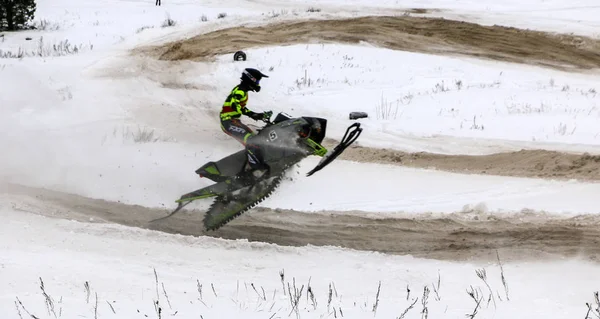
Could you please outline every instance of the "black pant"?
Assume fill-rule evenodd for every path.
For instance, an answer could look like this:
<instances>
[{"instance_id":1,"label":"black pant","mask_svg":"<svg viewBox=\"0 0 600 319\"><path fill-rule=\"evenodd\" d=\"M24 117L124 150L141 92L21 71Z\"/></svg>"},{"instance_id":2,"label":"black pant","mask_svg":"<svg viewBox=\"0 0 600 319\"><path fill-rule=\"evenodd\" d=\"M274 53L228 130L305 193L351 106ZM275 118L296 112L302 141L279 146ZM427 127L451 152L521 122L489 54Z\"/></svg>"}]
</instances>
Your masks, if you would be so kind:
<instances>
[{"instance_id":1,"label":"black pant","mask_svg":"<svg viewBox=\"0 0 600 319\"><path fill-rule=\"evenodd\" d=\"M238 119L231 119L229 120L221 120L221 127L223 131L227 134L231 136L243 145L245 146L247 139L251 136L255 134L249 127L244 124Z\"/></svg>"},{"instance_id":2,"label":"black pant","mask_svg":"<svg viewBox=\"0 0 600 319\"><path fill-rule=\"evenodd\" d=\"M251 167L256 169L264 167L262 158L262 154L258 148L251 144L247 144L247 140L255 134L249 127L244 124L238 119L231 119L229 120L221 120L221 127L223 131L227 134L231 136L243 145L244 145L247 151L248 161Z\"/></svg>"}]
</instances>

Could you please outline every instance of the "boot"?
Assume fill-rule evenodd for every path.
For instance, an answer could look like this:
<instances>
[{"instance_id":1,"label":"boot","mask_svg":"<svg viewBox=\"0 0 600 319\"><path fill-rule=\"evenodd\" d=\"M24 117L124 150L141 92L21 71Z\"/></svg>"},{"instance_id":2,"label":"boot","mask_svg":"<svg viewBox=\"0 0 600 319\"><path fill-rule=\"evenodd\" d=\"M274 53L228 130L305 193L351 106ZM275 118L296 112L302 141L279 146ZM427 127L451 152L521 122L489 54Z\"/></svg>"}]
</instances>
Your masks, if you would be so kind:
<instances>
[{"instance_id":1,"label":"boot","mask_svg":"<svg viewBox=\"0 0 600 319\"><path fill-rule=\"evenodd\" d=\"M251 172L252 173L254 177L260 177L264 174L269 172L269 166L262 160L262 156L257 156L257 152L251 151L253 150L248 150L247 153L247 171Z\"/></svg>"},{"instance_id":2,"label":"boot","mask_svg":"<svg viewBox=\"0 0 600 319\"><path fill-rule=\"evenodd\" d=\"M269 166L260 160L260 157L256 156L256 153L251 151L252 150L247 150L247 159L242 172L238 175L237 180L243 185L248 186L254 184L258 180L264 179L269 177L270 170Z\"/></svg>"}]
</instances>

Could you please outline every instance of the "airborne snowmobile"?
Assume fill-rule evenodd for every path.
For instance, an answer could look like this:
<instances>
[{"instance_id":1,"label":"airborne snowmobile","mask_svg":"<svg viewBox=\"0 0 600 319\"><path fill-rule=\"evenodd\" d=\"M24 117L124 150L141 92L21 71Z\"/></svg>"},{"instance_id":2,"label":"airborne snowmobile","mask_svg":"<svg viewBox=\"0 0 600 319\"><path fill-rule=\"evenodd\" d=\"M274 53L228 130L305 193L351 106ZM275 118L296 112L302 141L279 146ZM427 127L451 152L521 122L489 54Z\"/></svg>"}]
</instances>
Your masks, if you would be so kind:
<instances>
[{"instance_id":1,"label":"airborne snowmobile","mask_svg":"<svg viewBox=\"0 0 600 319\"><path fill-rule=\"evenodd\" d=\"M267 124L256 133L248 142L258 149L269 168L268 173L256 177L257 171L249 169L246 150L241 150L217 161L211 161L194 171L202 177L208 178L217 183L185 194L177 200L178 206L170 215L152 221L168 218L195 200L214 197L214 202L206 213L203 221L206 230L216 230L270 196L277 187L288 169L310 155L322 156L321 162L306 175L310 176L325 167L341 154L344 150L356 140L362 131L360 123L356 122L348 127L344 136L339 144L332 150L328 152L321 144L325 137L327 126L327 119L306 116L293 118L284 113L279 113L273 122L268 119L263 121Z\"/></svg>"}]
</instances>

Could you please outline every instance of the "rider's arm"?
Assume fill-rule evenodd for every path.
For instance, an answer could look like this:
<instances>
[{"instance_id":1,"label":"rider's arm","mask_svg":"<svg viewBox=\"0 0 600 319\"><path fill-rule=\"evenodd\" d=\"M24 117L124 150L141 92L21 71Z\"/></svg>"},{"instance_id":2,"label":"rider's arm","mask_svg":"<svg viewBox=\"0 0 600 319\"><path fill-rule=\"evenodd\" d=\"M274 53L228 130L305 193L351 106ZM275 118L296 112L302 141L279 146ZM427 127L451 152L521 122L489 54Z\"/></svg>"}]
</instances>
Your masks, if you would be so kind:
<instances>
[{"instance_id":1,"label":"rider's arm","mask_svg":"<svg viewBox=\"0 0 600 319\"><path fill-rule=\"evenodd\" d=\"M249 110L245 108L243 110L243 114L250 117L251 118L255 120L259 120L263 117L263 113L257 113Z\"/></svg>"},{"instance_id":2,"label":"rider's arm","mask_svg":"<svg viewBox=\"0 0 600 319\"><path fill-rule=\"evenodd\" d=\"M244 96L240 93L236 92L233 96L231 102L232 100L232 105L238 113L248 116L253 119L255 120L259 120L263 117L263 113L257 113L250 110L246 107L245 102L243 105L241 101L243 100Z\"/></svg>"},{"instance_id":3,"label":"rider's arm","mask_svg":"<svg viewBox=\"0 0 600 319\"><path fill-rule=\"evenodd\" d=\"M239 111L240 113L249 117L257 121L262 120L265 115L265 113L264 112L258 113L247 109L245 105L243 106L239 104L239 102L238 105L240 105Z\"/></svg>"}]
</instances>

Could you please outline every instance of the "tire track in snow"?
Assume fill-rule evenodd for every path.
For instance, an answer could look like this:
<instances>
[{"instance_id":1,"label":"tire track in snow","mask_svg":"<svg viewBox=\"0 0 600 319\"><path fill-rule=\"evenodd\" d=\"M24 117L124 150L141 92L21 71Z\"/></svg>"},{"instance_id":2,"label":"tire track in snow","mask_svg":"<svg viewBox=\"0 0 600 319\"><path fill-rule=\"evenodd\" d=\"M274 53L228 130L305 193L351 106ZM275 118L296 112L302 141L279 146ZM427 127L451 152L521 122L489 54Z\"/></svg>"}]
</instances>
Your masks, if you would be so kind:
<instances>
[{"instance_id":1,"label":"tire track in snow","mask_svg":"<svg viewBox=\"0 0 600 319\"><path fill-rule=\"evenodd\" d=\"M397 150L357 146L351 146L340 155L338 159L361 162L399 165L408 167L429 169L433 168L439 170L467 174L506 176L565 180L576 179L588 182L600 181L600 155L593 155L588 153L578 154L547 150L528 150L524 149L519 151L495 153L484 155L451 155L422 152L409 153ZM332 147L338 142L329 140L323 146Z\"/></svg>"},{"instance_id":2,"label":"tire track in snow","mask_svg":"<svg viewBox=\"0 0 600 319\"><path fill-rule=\"evenodd\" d=\"M226 54L251 47L272 46L312 42L327 43L358 43L362 41L390 49L435 54L470 57L527 64L572 71L586 71L600 67L599 40L588 37L528 30L494 25L488 26L467 22L438 18L403 16L365 16L367 17L276 22L263 26L226 28L158 46L151 46L133 50L138 53L147 53L160 59L169 61L190 60L211 60L215 55Z\"/></svg>"},{"instance_id":3,"label":"tire track in snow","mask_svg":"<svg viewBox=\"0 0 600 319\"><path fill-rule=\"evenodd\" d=\"M503 260L537 260L546 258L579 257L594 261L600 256L600 215L582 215L574 217L554 216L539 212L526 211L513 213L491 214L475 211L446 214L403 214L387 215L359 212L347 213L328 211L317 213L306 213L289 210L256 208L234 220L217 231L207 232L202 229L203 212L199 211L185 211L161 222L149 223L152 219L168 214L166 209L150 208L89 198L65 193L10 184L1 186L5 198L0 203L11 202L13 209L58 218L72 219L87 222L107 222L177 234L199 236L209 236L228 239L242 239L291 246L332 246L394 254L403 254L443 260L496 260L496 248Z\"/></svg>"}]
</instances>

